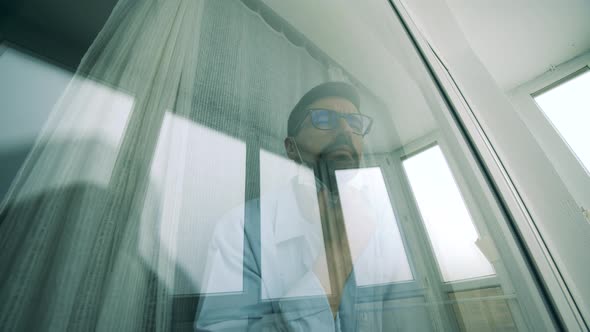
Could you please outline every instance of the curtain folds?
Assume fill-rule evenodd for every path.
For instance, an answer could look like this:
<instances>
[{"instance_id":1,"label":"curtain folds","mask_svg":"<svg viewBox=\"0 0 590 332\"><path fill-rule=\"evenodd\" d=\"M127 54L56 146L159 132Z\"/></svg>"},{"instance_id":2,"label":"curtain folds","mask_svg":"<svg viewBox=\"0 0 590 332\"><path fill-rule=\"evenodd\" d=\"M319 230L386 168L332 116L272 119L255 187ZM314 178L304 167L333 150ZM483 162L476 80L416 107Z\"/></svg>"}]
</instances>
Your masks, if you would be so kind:
<instances>
[{"instance_id":1,"label":"curtain folds","mask_svg":"<svg viewBox=\"0 0 590 332\"><path fill-rule=\"evenodd\" d=\"M199 1L121 1L85 58L66 92L59 102L3 205L0 262L3 267L1 295L5 299L0 310L3 330L165 330L170 324L170 293L147 265L158 266L170 265L156 253L142 261L137 259L138 230L141 223L156 223L155 219L141 218L149 179L151 161L165 112L171 109L182 115L190 111L192 85L200 25L203 3Z\"/></svg>"},{"instance_id":2,"label":"curtain folds","mask_svg":"<svg viewBox=\"0 0 590 332\"><path fill-rule=\"evenodd\" d=\"M98 330L111 331L134 330L169 330L172 326L172 302L175 296L200 293L209 240L218 217L258 192L256 159L260 149L281 155L288 113L298 98L311 87L330 78L330 71L344 77L341 71L331 70L269 26L260 15L241 2L192 0L121 0L84 58L68 88L56 106L3 203L0 216L0 265L4 268L0 280L0 327L5 331L64 330Z\"/></svg>"}]
</instances>

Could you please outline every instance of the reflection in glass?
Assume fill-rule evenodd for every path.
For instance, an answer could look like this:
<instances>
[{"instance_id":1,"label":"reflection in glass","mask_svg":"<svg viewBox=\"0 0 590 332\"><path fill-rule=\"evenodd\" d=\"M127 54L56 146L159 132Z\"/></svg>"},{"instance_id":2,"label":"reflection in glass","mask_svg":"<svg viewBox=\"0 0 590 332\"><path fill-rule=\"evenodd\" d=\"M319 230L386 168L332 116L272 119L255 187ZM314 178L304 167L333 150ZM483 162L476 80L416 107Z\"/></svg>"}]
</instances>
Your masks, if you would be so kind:
<instances>
[{"instance_id":1,"label":"reflection in glass","mask_svg":"<svg viewBox=\"0 0 590 332\"><path fill-rule=\"evenodd\" d=\"M32 144L50 111L73 77L73 73L67 71L59 67L37 59L12 48L3 49L4 44L0 44L0 108L2 117L0 123L0 150L9 149L15 145Z\"/></svg>"},{"instance_id":2,"label":"reflection in glass","mask_svg":"<svg viewBox=\"0 0 590 332\"><path fill-rule=\"evenodd\" d=\"M398 226L380 168L379 167L344 170L336 170L336 177L348 239L353 257L360 257L354 266L358 286L364 286L412 280L413 276ZM370 246L365 246L359 243L364 241L363 236L372 227L380 236L374 237ZM376 269L375 264L381 266ZM383 239L386 243L380 243Z\"/></svg>"},{"instance_id":3,"label":"reflection in glass","mask_svg":"<svg viewBox=\"0 0 590 332\"><path fill-rule=\"evenodd\" d=\"M215 274L215 278L206 287L204 277L206 264L208 256L217 254L214 250L209 251L213 231L224 215L235 209L244 201L245 190L245 168L246 148L243 142L174 114L166 111L159 137L150 174L150 188L142 219L154 218L160 223L154 231L144 226L140 243L140 251L147 261L158 250L176 266L175 280L169 280L175 271L154 269L176 294L192 294L204 292L234 292L242 290L242 280L241 257L235 273ZM242 251L243 233L237 232L235 242ZM243 219L243 211L235 211L239 219Z\"/></svg>"},{"instance_id":4,"label":"reflection in glass","mask_svg":"<svg viewBox=\"0 0 590 332\"><path fill-rule=\"evenodd\" d=\"M267 286L262 291L262 299L274 299L309 296L319 296L331 293L331 288L313 287L311 282L309 287L296 287L309 269L311 264L319 258L324 270L328 270L325 252L319 206L316 197L316 184L312 170L302 166L291 160L276 155L261 149L260 155L261 185L260 211L261 223L261 246L262 284Z\"/></svg>"},{"instance_id":5,"label":"reflection in glass","mask_svg":"<svg viewBox=\"0 0 590 332\"><path fill-rule=\"evenodd\" d=\"M452 309L457 319L460 331L516 331L518 330L513 318L508 302L513 300L504 296L502 290L498 287L491 287L480 289L453 292L448 294L449 299L453 301Z\"/></svg>"},{"instance_id":6,"label":"reflection in glass","mask_svg":"<svg viewBox=\"0 0 590 332\"><path fill-rule=\"evenodd\" d=\"M0 294L11 301L0 302L0 320L7 331L66 330L82 331L223 330L375 331L456 330L458 319L448 307L448 292L496 286L510 295L518 288L518 302L529 322L548 322L543 302L510 233L500 230L487 240L501 249L495 260L498 276L475 246L477 232L440 151L437 158L424 160L430 150L407 160L405 164L429 234L414 217L414 202L400 180L404 175L398 151L431 144L433 132L442 146L465 147L464 138L458 135L425 67L388 2L282 1L120 0L103 31L83 60L79 71L83 83L68 89L57 128L44 137L60 151L75 151L71 158L59 158L39 143L16 185L15 194L0 212L0 261L3 273ZM27 184L52 182L69 185L61 190L40 189L41 194L26 198ZM62 141L79 137L105 142L95 150L81 144L70 149ZM479 174L470 155L451 155L465 173ZM494 204L476 201L487 214L502 216ZM446 280L462 280L460 290L440 280L435 256ZM491 193L475 181L468 188L482 197ZM326 118L309 116L312 109L335 111ZM476 223L491 228L507 221L501 218ZM100 176L93 182L78 176L78 170ZM427 234L432 239L435 255L431 254Z\"/></svg>"},{"instance_id":7,"label":"reflection in glass","mask_svg":"<svg viewBox=\"0 0 590 332\"><path fill-rule=\"evenodd\" d=\"M34 166L33 173L26 181L20 193L21 198L29 197L53 190L81 183L94 185L103 188L107 187L111 179L128 121L135 103L134 97L126 93L94 80L75 77L70 83L67 94L56 106L57 111L52 114L39 138L39 146L43 146L43 150Z\"/></svg>"},{"instance_id":8,"label":"reflection in glass","mask_svg":"<svg viewBox=\"0 0 590 332\"><path fill-rule=\"evenodd\" d=\"M491 275L495 274L493 267L476 245L478 234L456 183L440 148L436 145L405 160L403 164L411 187L433 248L444 281L454 281Z\"/></svg>"}]
</instances>

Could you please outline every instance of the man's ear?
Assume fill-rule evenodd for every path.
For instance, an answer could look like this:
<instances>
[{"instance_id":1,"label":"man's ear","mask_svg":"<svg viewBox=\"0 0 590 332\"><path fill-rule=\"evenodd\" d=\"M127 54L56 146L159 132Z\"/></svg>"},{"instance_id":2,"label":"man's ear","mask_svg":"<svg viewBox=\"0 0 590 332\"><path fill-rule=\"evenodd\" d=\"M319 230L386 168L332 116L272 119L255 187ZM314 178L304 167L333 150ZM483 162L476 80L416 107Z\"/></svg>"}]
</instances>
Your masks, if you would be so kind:
<instances>
[{"instance_id":1,"label":"man's ear","mask_svg":"<svg viewBox=\"0 0 590 332\"><path fill-rule=\"evenodd\" d=\"M285 138L284 142L285 150L289 159L296 161L299 159L296 148L295 143L294 137L290 136L289 136Z\"/></svg>"}]
</instances>

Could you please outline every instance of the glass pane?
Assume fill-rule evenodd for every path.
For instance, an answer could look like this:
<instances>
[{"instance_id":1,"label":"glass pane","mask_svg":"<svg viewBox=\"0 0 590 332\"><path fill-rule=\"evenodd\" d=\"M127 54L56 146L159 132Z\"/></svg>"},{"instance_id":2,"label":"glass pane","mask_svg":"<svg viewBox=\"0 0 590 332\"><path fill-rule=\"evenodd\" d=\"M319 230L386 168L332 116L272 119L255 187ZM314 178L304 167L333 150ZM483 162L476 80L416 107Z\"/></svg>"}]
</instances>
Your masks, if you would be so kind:
<instances>
[{"instance_id":1,"label":"glass pane","mask_svg":"<svg viewBox=\"0 0 590 332\"><path fill-rule=\"evenodd\" d=\"M488 288L473 290L454 292L448 294L449 298L452 302L452 307L457 319L460 331L518 331L517 327L514 321L509 305L514 299L505 297L499 287Z\"/></svg>"},{"instance_id":2,"label":"glass pane","mask_svg":"<svg viewBox=\"0 0 590 332\"><path fill-rule=\"evenodd\" d=\"M139 241L140 251L146 262L151 262L150 255L154 254L154 243L159 243L158 251L174 260L176 267L173 280L169 280L168 271L158 269L157 265L152 267L154 271L158 271L161 280L167 280L176 294L219 293L239 292L243 290L242 277L242 257L238 255L238 261L234 268L228 269L229 264L211 264L219 254L218 244L210 241L218 224L225 218L243 219L244 210L233 209L244 201L245 187L245 171L246 145L241 141L167 111L165 115L150 172L150 190L146 199L151 209L144 209L142 216L143 220L154 220L160 223L153 229L150 222L144 222ZM232 240L236 245L236 250L243 251L243 233L237 232ZM205 279L207 275L217 275L214 279ZM215 166L220 164L227 165L222 168ZM210 188L205 192L202 188Z\"/></svg>"},{"instance_id":3,"label":"glass pane","mask_svg":"<svg viewBox=\"0 0 590 332\"><path fill-rule=\"evenodd\" d=\"M535 100L547 117L575 154L587 171L590 170L590 147L588 143L590 136L588 132L587 124L590 123L590 93L590 72L588 70L574 78L534 97Z\"/></svg>"},{"instance_id":4,"label":"glass pane","mask_svg":"<svg viewBox=\"0 0 590 332\"><path fill-rule=\"evenodd\" d=\"M498 295L512 298L508 309L519 331L553 330L552 317L512 234L469 149L410 39L388 1L284 1L120 0L107 24L88 52L50 118L0 210L0 241L1 295L11 301L0 302L1 327L9 331L70 330L142 331L168 327L172 330L306 330L319 331L456 330L461 319L449 306L448 292L496 287ZM402 162L405 151L426 148L436 142L449 153L444 157L436 147ZM29 98L26 86L19 91L0 91ZM328 117L312 117L310 110L327 110ZM459 170L453 179L445 157ZM414 194L405 186L407 172ZM362 113L363 124L354 121Z\"/></svg>"},{"instance_id":5,"label":"glass pane","mask_svg":"<svg viewBox=\"0 0 590 332\"><path fill-rule=\"evenodd\" d=\"M319 287L295 287L290 290L282 285L292 285L299 281L301 271L306 270L306 263L316 257L320 257L317 263L321 266L321 270L327 271L326 249L324 244L319 205L317 200L304 199L313 195L316 191L314 175L311 170L299 168L294 161L274 154L261 149L260 156L260 186L261 190L260 205L261 237L269 239L275 238L276 247L272 250L261 250L261 270L262 283L268 285L281 285L281 287L269 287L262 290L262 299L270 299L289 298L307 296L319 296L331 293L331 286L328 281L325 290ZM303 244L294 246L290 242L302 240Z\"/></svg>"},{"instance_id":6,"label":"glass pane","mask_svg":"<svg viewBox=\"0 0 590 332\"><path fill-rule=\"evenodd\" d=\"M433 324L433 318L429 309L427 302L424 297L411 297L407 298L402 298L385 301L383 304L383 311L386 313L383 318L383 331L435 331ZM362 318L363 309L365 311L375 310L374 305L368 304L359 304L359 310L361 313L361 325L363 321Z\"/></svg>"},{"instance_id":7,"label":"glass pane","mask_svg":"<svg viewBox=\"0 0 590 332\"><path fill-rule=\"evenodd\" d=\"M11 183L30 150L51 109L65 89L72 78L73 74L56 66L34 58L11 48L2 51L4 45L0 43L0 166L0 199L2 199L8 190Z\"/></svg>"},{"instance_id":8,"label":"glass pane","mask_svg":"<svg viewBox=\"0 0 590 332\"><path fill-rule=\"evenodd\" d=\"M380 168L373 167L349 170L336 170L336 177L339 195L342 205L348 242L351 247L351 256L358 257L373 255L378 256L376 264L382 265L384 269L375 269L372 265L358 263L354 267L358 286L364 286L412 280L413 278L408 259L397 221L394 214ZM374 228L376 233L386 234L387 245L365 246L362 241L368 241L366 232ZM379 252L375 255L375 251L385 249L385 252Z\"/></svg>"},{"instance_id":9,"label":"glass pane","mask_svg":"<svg viewBox=\"0 0 590 332\"><path fill-rule=\"evenodd\" d=\"M492 266L477 246L478 235L458 187L440 148L436 146L419 153L404 161L404 167L428 234L444 281L454 281L491 275L495 273Z\"/></svg>"}]
</instances>

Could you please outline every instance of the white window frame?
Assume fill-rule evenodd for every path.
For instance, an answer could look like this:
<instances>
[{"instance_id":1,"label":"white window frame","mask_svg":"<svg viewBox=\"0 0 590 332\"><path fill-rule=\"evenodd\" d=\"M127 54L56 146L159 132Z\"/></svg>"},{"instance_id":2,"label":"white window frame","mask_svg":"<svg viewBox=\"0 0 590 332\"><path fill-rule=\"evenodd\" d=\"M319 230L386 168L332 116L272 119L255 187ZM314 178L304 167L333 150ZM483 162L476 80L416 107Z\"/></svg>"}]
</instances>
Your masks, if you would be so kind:
<instances>
[{"instance_id":1,"label":"white window frame","mask_svg":"<svg viewBox=\"0 0 590 332\"><path fill-rule=\"evenodd\" d=\"M528 305L544 310L538 302L549 302L548 307L558 319L557 323L545 319L533 323L533 329L543 330L560 328L572 331L587 331L590 326L590 269L587 264L580 264L582 254L589 251L590 227L573 198L534 138L519 117L505 92L501 90L469 45L446 3L442 0L433 0L425 6L402 0L389 0L411 36L430 73L435 79L434 83L443 93L442 100L452 108L451 114L445 115L457 121L460 127L458 136L466 136L469 148L479 161L474 167L483 169L483 181L495 191L490 200L498 199L504 215L509 216L510 222L507 229L501 224L503 231L517 233L523 256L532 268L542 296L533 295ZM532 287L524 284L517 287ZM415 18L421 26L416 26Z\"/></svg>"},{"instance_id":2,"label":"white window frame","mask_svg":"<svg viewBox=\"0 0 590 332\"><path fill-rule=\"evenodd\" d=\"M534 99L538 95L568 81L584 72L590 71L590 51L580 56L556 67L536 78L523 84L509 92L509 96L517 111L559 174L568 189L581 209L590 210L590 177L587 171L577 158L574 153Z\"/></svg>"},{"instance_id":3,"label":"white window frame","mask_svg":"<svg viewBox=\"0 0 590 332\"><path fill-rule=\"evenodd\" d=\"M438 292L438 299L450 305L453 301L448 299L448 295L455 292L474 290L495 287L499 287L504 294L502 298L506 300L514 322L519 331L525 331L527 324L521 310L528 311L532 308L527 308L527 302L531 299L525 299L523 295L517 291L519 287L515 286L509 275L506 264L516 264L507 260L490 261L494 268L496 274L477 278L444 282L426 227L416 202L408 179L403 166L403 161L434 146L438 146L442 152L467 209L471 217L471 221L480 238L491 237L490 223L495 221L495 217L486 212L486 202L481 195L477 195L478 189L473 187L480 184L476 181L472 181L469 174L475 170L470 166L458 160L458 156L454 155L452 144L446 142L441 132L435 131L403 146L391 153L394 164L401 182L398 200L403 199L405 205L409 205L409 218L419 223L417 232L425 239L426 248L429 252L427 255L430 259L434 275L430 275L427 282L434 292ZM450 316L455 317L449 305L444 309ZM507 249L517 253L516 248L506 248L502 247L497 249ZM512 303L511 299L516 299L518 304ZM530 310L529 316L535 314ZM506 253L504 259L510 256ZM404 216L406 222L408 217Z\"/></svg>"}]
</instances>

